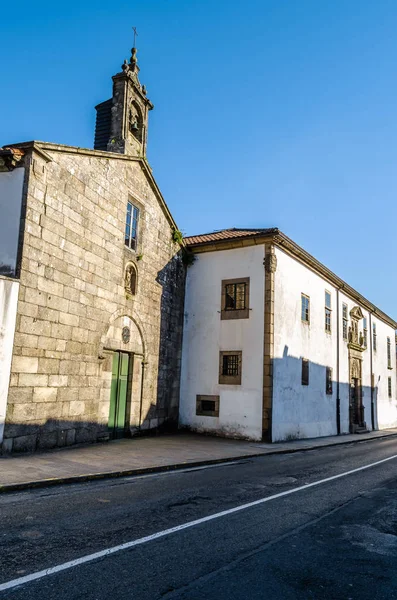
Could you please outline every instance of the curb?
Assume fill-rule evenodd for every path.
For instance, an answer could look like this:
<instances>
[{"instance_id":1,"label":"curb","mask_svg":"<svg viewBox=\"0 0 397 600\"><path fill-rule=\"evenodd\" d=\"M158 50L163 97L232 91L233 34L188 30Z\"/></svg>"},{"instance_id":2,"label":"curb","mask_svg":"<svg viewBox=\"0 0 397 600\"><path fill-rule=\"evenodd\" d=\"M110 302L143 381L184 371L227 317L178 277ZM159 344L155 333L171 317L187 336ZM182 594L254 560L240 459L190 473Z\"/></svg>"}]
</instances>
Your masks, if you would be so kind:
<instances>
[{"instance_id":1,"label":"curb","mask_svg":"<svg viewBox=\"0 0 397 600\"><path fill-rule=\"evenodd\" d=\"M177 463L170 465L128 469L124 470L85 474L79 475L56 478L52 478L18 483L4 484L0 484L0 494L67 484L82 483L90 481L132 476L171 471L175 471L183 469L226 463L234 461L279 454L289 454L323 449L325 448L350 445L360 443L370 442L381 439L396 437L397 432L364 439L351 440L343 442L334 442L318 446L317 445L277 450L273 450L243 455L239 455L216 459L210 459L192 462Z\"/></svg>"}]
</instances>

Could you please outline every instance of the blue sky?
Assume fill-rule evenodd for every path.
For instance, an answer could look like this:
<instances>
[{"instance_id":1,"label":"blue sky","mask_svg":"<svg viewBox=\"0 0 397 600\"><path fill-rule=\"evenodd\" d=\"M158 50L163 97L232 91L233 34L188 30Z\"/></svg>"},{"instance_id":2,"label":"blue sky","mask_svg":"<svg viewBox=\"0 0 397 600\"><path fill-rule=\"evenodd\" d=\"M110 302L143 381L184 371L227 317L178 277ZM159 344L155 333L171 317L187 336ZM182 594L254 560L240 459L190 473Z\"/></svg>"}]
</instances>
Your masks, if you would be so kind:
<instances>
[{"instance_id":1,"label":"blue sky","mask_svg":"<svg viewBox=\"0 0 397 600\"><path fill-rule=\"evenodd\" d=\"M31 2L23 1L2 6L0 33L3 48L0 103L0 145L33 139L92 147L95 115L94 106L111 96L111 76L118 72L132 45L132 25L138 26L138 54L142 80L156 109L150 114L148 155L155 177L180 228L188 235L228 227L277 227L396 319L397 281L393 274L397 243L395 234L397 178L397 2L360 0L321 2L317 0L184 0L107 1Z\"/></svg>"}]
</instances>

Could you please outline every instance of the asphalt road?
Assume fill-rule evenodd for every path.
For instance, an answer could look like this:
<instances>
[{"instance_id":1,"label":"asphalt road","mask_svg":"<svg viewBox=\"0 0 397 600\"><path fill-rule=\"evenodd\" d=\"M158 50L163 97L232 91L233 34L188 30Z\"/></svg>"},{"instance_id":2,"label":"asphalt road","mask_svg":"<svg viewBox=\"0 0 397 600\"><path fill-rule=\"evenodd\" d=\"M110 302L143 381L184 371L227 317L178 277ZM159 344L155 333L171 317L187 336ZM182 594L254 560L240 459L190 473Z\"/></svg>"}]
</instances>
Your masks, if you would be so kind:
<instances>
[{"instance_id":1,"label":"asphalt road","mask_svg":"<svg viewBox=\"0 0 397 600\"><path fill-rule=\"evenodd\" d=\"M397 599L397 457L369 468L290 493L300 487L397 455L397 437L381 440L290 454L266 456L206 468L43 489L0 496L0 584L178 526L225 511L224 515L154 538L150 538L133 547L0 592L0 598L39 600L165 599L186 600L316 599L320 600ZM271 497L267 500L235 512L229 509Z\"/></svg>"}]
</instances>

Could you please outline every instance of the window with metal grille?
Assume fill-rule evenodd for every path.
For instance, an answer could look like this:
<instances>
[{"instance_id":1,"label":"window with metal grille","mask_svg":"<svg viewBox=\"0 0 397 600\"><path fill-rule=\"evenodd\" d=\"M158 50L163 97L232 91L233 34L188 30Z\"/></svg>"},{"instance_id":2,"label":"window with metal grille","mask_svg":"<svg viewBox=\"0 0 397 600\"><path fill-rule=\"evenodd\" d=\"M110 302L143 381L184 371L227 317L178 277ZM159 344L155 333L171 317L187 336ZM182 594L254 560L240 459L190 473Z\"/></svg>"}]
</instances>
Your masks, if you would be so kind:
<instances>
[{"instance_id":1,"label":"window with metal grille","mask_svg":"<svg viewBox=\"0 0 397 600\"><path fill-rule=\"evenodd\" d=\"M222 375L227 376L237 376L239 372L239 355L223 355L223 362Z\"/></svg>"},{"instance_id":2,"label":"window with metal grille","mask_svg":"<svg viewBox=\"0 0 397 600\"><path fill-rule=\"evenodd\" d=\"M325 291L325 330L327 333L331 333L331 294L327 291Z\"/></svg>"},{"instance_id":3,"label":"window with metal grille","mask_svg":"<svg viewBox=\"0 0 397 600\"><path fill-rule=\"evenodd\" d=\"M391 398L392 398L392 378L390 377L388 377L388 397Z\"/></svg>"},{"instance_id":4,"label":"window with metal grille","mask_svg":"<svg viewBox=\"0 0 397 600\"><path fill-rule=\"evenodd\" d=\"M309 323L310 321L310 298L304 294L302 292L301 297L301 321Z\"/></svg>"},{"instance_id":5,"label":"window with metal grille","mask_svg":"<svg viewBox=\"0 0 397 600\"><path fill-rule=\"evenodd\" d=\"M333 391L332 386L332 368L328 367L326 367L326 393L327 395L331 395Z\"/></svg>"},{"instance_id":6,"label":"window with metal grille","mask_svg":"<svg viewBox=\"0 0 397 600\"><path fill-rule=\"evenodd\" d=\"M246 283L233 283L225 286L225 310L244 310L246 307Z\"/></svg>"},{"instance_id":7,"label":"window with metal grille","mask_svg":"<svg viewBox=\"0 0 397 600\"><path fill-rule=\"evenodd\" d=\"M348 308L347 304L342 304L342 315L343 335L343 339L346 340L348 339Z\"/></svg>"},{"instance_id":8,"label":"window with metal grille","mask_svg":"<svg viewBox=\"0 0 397 600\"><path fill-rule=\"evenodd\" d=\"M392 368L391 359L391 341L389 336L387 339L387 356L388 368L390 369Z\"/></svg>"},{"instance_id":9,"label":"window with metal grille","mask_svg":"<svg viewBox=\"0 0 397 600\"><path fill-rule=\"evenodd\" d=\"M219 384L241 385L242 359L242 351L221 351L219 358Z\"/></svg>"},{"instance_id":10,"label":"window with metal grille","mask_svg":"<svg viewBox=\"0 0 397 600\"><path fill-rule=\"evenodd\" d=\"M364 316L363 321L363 333L364 347L367 347L368 339L368 338L367 319Z\"/></svg>"},{"instance_id":11,"label":"window with metal grille","mask_svg":"<svg viewBox=\"0 0 397 600\"><path fill-rule=\"evenodd\" d=\"M302 385L309 385L309 360L307 359L302 358L302 368L301 381Z\"/></svg>"},{"instance_id":12,"label":"window with metal grille","mask_svg":"<svg viewBox=\"0 0 397 600\"><path fill-rule=\"evenodd\" d=\"M136 251L137 247L138 226L139 218L139 209L135 206L128 200L127 207L126 221L125 232L125 245L131 249Z\"/></svg>"},{"instance_id":13,"label":"window with metal grille","mask_svg":"<svg viewBox=\"0 0 397 600\"><path fill-rule=\"evenodd\" d=\"M376 327L376 323L373 323L373 349L375 353L377 349L377 336Z\"/></svg>"}]
</instances>

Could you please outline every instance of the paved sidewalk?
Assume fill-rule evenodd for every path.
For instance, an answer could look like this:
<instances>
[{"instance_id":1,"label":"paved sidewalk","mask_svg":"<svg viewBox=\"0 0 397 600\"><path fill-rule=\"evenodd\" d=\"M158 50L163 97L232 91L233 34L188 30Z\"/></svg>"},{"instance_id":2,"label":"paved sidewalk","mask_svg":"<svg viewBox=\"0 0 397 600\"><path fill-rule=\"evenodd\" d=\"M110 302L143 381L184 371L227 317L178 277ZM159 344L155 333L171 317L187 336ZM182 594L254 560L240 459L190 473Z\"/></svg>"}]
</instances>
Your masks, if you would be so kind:
<instances>
[{"instance_id":1,"label":"paved sidewalk","mask_svg":"<svg viewBox=\"0 0 397 600\"><path fill-rule=\"evenodd\" d=\"M94 479L132 475L229 461L243 458L269 454L297 452L335 445L354 443L393 436L397 436L397 428L363 434L335 436L323 438L299 440L282 443L270 444L220 438L189 433L118 440L107 443L80 447L65 448L39 453L0 458L0 492L12 491L63 483L69 483Z\"/></svg>"}]
</instances>

